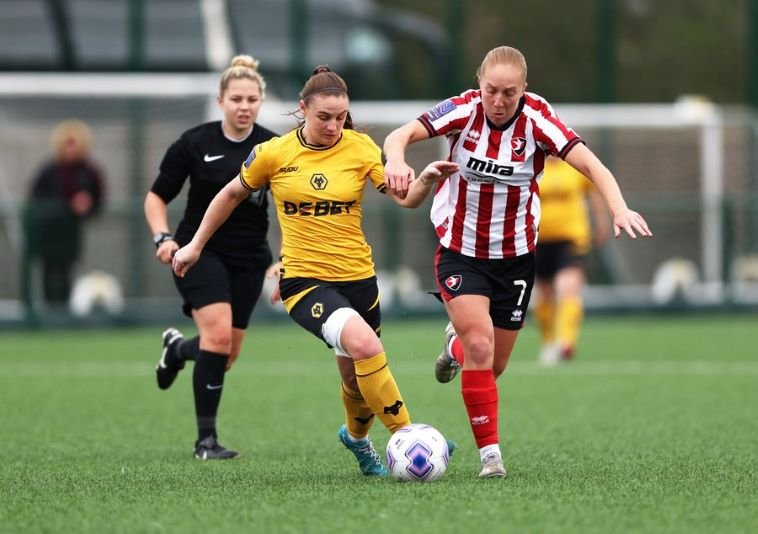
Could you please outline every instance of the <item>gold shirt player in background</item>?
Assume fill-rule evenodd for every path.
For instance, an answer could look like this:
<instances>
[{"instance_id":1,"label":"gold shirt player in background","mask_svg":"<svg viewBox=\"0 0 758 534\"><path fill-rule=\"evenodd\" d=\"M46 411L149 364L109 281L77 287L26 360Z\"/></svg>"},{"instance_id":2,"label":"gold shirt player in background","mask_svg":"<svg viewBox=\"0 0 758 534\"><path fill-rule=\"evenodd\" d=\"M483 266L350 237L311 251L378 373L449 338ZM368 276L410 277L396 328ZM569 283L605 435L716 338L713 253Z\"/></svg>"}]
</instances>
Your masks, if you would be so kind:
<instances>
[{"instance_id":1,"label":"gold shirt player in background","mask_svg":"<svg viewBox=\"0 0 758 534\"><path fill-rule=\"evenodd\" d=\"M548 157L539 188L540 192L541 214L538 243L536 249L536 295L534 312L540 332L542 346L539 356L539 362L547 366L570 360L575 352L584 314L584 309L582 292L585 284L585 260L593 244L600 245L608 239L610 234L610 220L600 195L590 180L563 161L554 157ZM588 206L593 214L591 223Z\"/></svg>"},{"instance_id":2,"label":"gold shirt player in background","mask_svg":"<svg viewBox=\"0 0 758 534\"><path fill-rule=\"evenodd\" d=\"M253 191L270 186L282 233L282 266L279 283L279 294L290 317L335 350L337 365L342 378L341 397L345 413L345 423L338 432L339 441L356 456L363 474L382 477L387 473L368 436L375 415L391 433L411 423L409 413L388 364L384 348L379 338L381 321L378 289L370 247L361 228L361 206L365 188L370 182L379 192L385 192L384 173L380 149L369 136L352 129L347 87L343 79L326 67L318 67L303 88L299 105L303 118L300 127L283 136L257 145L242 165L240 178L229 183L211 203L192 241L174 255L174 270L181 278L197 260L206 242L236 206ZM458 164L443 161L430 164L411 184L407 195L402 200L392 192L388 195L403 207L416 207L426 198L435 183L458 170Z\"/></svg>"}]
</instances>

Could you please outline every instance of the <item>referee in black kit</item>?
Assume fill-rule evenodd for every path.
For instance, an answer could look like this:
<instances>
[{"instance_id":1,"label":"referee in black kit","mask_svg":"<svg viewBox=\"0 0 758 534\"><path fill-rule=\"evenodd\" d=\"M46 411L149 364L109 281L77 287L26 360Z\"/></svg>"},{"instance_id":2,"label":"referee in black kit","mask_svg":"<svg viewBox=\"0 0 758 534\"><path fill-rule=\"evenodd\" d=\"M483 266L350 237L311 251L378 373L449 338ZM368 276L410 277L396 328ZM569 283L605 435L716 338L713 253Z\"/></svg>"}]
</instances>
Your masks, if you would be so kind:
<instances>
[{"instance_id":1,"label":"referee in black kit","mask_svg":"<svg viewBox=\"0 0 758 534\"><path fill-rule=\"evenodd\" d=\"M238 357L252 311L260 295L265 277L272 261L272 255L266 238L268 229L267 198L264 190L251 195L247 201L240 204L209 242L195 268L184 278L173 277L183 301L183 312L194 319L199 335L187 340L176 328L167 328L162 335L162 353L156 369L158 388L168 390L187 360L194 360L193 387L198 435L194 450L195 458L206 460L235 458L240 453L223 447L218 441L216 420L226 372ZM222 73L217 100L224 120L205 123L185 131L168 149L160 166L160 172L144 202L145 215L157 249L155 258L170 267L173 253L191 240L210 202L227 183L238 175L242 163L255 145L277 136L273 132L255 123L265 96L265 81L257 70L258 62L250 56L240 55L232 59L231 66ZM180 192L188 177L190 184L184 215L173 235L168 227L167 206Z\"/></svg>"}]
</instances>

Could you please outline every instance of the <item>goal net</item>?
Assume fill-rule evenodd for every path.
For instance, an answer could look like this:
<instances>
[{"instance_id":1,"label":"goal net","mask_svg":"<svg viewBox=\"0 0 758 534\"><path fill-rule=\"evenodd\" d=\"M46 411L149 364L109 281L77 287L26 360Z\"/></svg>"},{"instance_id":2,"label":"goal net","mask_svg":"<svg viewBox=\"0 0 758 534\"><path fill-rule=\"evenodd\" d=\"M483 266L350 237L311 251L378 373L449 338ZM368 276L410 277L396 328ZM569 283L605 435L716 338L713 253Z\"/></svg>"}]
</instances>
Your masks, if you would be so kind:
<instances>
[{"instance_id":1,"label":"goal net","mask_svg":"<svg viewBox=\"0 0 758 534\"><path fill-rule=\"evenodd\" d=\"M635 308L663 306L677 302L695 306L758 302L755 256L756 232L755 167L750 157L755 151L755 121L743 110L726 110L705 102L689 101L676 104L644 104L592 105L554 104L560 118L577 131L614 173L630 206L644 214L655 234L654 240L615 239L592 253L589 264L587 308ZM165 151L182 131L203 121L221 118L215 99L219 78L214 74L130 75L126 74L0 74L0 158L0 237L4 251L0 284L0 318L21 314L26 300L38 304L40 291L34 267L24 262L24 236L21 214L33 174L49 155L49 133L60 120L77 117L88 122L94 133L93 155L107 175L106 213L86 226L84 254L76 267L77 276L97 269L113 275L121 284L128 311L141 318L164 317L167 309L178 310L178 299L168 270L153 259L154 251L141 207ZM364 227L375 254L386 310L423 311L440 309L425 291L434 287L432 268L435 239L426 208L403 210L372 192L366 193ZM354 121L380 145L391 130L428 109L434 102L370 102L352 102ZM258 122L282 134L295 126L296 102L282 102L269 94ZM421 143L409 147L409 163L417 169L445 154L445 143ZM180 217L184 202L181 196L169 207L173 225ZM272 216L271 247L278 248L278 229Z\"/></svg>"}]
</instances>

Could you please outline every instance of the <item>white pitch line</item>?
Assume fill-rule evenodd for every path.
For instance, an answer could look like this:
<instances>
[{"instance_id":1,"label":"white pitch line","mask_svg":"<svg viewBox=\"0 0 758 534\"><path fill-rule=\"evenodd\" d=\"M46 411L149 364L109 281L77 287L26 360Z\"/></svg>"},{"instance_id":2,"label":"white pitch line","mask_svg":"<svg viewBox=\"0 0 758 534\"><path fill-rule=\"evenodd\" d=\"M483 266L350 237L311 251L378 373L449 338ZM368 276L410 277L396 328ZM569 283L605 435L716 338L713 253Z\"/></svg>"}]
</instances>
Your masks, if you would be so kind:
<instances>
[{"instance_id":1,"label":"white pitch line","mask_svg":"<svg viewBox=\"0 0 758 534\"><path fill-rule=\"evenodd\" d=\"M549 377L572 376L588 376L673 375L677 376L758 375L758 361L625 361L577 361L551 368L540 367L536 362L512 362L504 375L529 375ZM120 362L42 363L25 362L21 363L0 362L0 378L55 377L134 377L154 375L154 363ZM336 368L331 359L323 360L314 355L314 360L305 363L297 362L268 362L240 361L233 368L234 375L255 376L336 376ZM401 376L432 376L433 362L404 362L395 360L390 362L394 374Z\"/></svg>"}]
</instances>

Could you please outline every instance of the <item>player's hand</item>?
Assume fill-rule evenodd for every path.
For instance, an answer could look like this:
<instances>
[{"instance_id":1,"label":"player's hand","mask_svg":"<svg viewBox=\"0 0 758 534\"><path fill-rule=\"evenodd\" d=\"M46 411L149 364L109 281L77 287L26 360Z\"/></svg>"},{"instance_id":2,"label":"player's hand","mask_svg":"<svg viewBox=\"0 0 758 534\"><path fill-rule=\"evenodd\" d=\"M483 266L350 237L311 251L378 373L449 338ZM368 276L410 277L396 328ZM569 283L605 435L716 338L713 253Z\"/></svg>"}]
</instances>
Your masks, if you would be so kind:
<instances>
[{"instance_id":1,"label":"player's hand","mask_svg":"<svg viewBox=\"0 0 758 534\"><path fill-rule=\"evenodd\" d=\"M399 162L387 161L385 168L385 185L399 198L404 199L407 195L409 183L415 178L415 171L403 161Z\"/></svg>"},{"instance_id":2,"label":"player's hand","mask_svg":"<svg viewBox=\"0 0 758 534\"><path fill-rule=\"evenodd\" d=\"M177 250L173 256L172 267L173 271L178 277L183 278L187 272L198 260L200 255L200 251L193 248L191 244Z\"/></svg>"},{"instance_id":3,"label":"player's hand","mask_svg":"<svg viewBox=\"0 0 758 534\"><path fill-rule=\"evenodd\" d=\"M162 263L167 265L170 264L175 253L179 248L178 243L172 239L168 239L160 244L156 251L155 255L158 260Z\"/></svg>"},{"instance_id":4,"label":"player's hand","mask_svg":"<svg viewBox=\"0 0 758 534\"><path fill-rule=\"evenodd\" d=\"M448 161L436 161L429 164L421 173L418 177L420 179L426 184L439 182L449 177L459 171L459 165L456 163Z\"/></svg>"},{"instance_id":5,"label":"player's hand","mask_svg":"<svg viewBox=\"0 0 758 534\"><path fill-rule=\"evenodd\" d=\"M275 263L268 268L266 272L266 278L274 278L276 282L271 294L270 299L271 305L275 304L281 300L279 285L280 274L282 266L282 262L279 261Z\"/></svg>"},{"instance_id":6,"label":"player's hand","mask_svg":"<svg viewBox=\"0 0 758 534\"><path fill-rule=\"evenodd\" d=\"M614 235L617 239L621 234L622 229L632 238L637 239L637 233L644 237L652 237L653 235L649 229L647 223L643 217L638 213L629 209L626 209L615 216L613 221Z\"/></svg>"}]
</instances>

